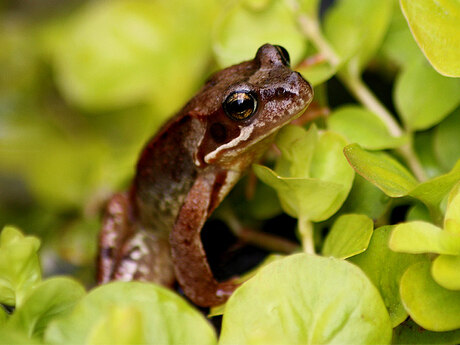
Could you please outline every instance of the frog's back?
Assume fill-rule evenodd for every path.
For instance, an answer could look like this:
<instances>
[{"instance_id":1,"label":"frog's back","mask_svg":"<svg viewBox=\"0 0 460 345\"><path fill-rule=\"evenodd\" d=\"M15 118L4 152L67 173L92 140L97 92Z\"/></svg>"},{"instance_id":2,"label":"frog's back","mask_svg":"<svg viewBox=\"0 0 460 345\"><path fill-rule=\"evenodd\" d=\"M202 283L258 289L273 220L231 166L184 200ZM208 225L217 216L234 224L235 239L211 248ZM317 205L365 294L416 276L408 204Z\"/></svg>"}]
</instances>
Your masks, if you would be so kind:
<instances>
[{"instance_id":1,"label":"frog's back","mask_svg":"<svg viewBox=\"0 0 460 345\"><path fill-rule=\"evenodd\" d=\"M172 227L185 197L190 189L197 174L197 168L193 161L193 148L197 146L196 134L200 129L196 119L181 112L165 125L144 149L138 162L137 171L130 194L130 198L135 206L134 215L142 225L153 231L167 233Z\"/></svg>"}]
</instances>

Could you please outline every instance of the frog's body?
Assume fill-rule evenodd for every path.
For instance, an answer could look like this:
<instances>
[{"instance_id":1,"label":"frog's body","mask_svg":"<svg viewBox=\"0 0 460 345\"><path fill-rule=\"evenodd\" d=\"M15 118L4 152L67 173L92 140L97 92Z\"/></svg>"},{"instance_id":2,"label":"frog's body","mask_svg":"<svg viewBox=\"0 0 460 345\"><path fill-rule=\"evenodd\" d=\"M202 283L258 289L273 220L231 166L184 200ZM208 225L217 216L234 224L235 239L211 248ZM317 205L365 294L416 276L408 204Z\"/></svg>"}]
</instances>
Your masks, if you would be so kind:
<instances>
[{"instance_id":1,"label":"frog's body","mask_svg":"<svg viewBox=\"0 0 460 345\"><path fill-rule=\"evenodd\" d=\"M211 306L223 303L236 287L230 282L219 283L215 280L209 266L201 243L200 232L205 221L226 195L249 165L261 155L271 142L276 131L305 110L312 98L312 87L297 73L290 70L287 53L283 48L266 44L259 49L254 60L248 61L217 72L185 107L154 136L144 149L138 162L136 176L129 192L116 195L109 201L100 236L99 271L98 277L100 284L112 280L147 280L170 286L177 279L187 297L200 306Z\"/></svg>"}]
</instances>

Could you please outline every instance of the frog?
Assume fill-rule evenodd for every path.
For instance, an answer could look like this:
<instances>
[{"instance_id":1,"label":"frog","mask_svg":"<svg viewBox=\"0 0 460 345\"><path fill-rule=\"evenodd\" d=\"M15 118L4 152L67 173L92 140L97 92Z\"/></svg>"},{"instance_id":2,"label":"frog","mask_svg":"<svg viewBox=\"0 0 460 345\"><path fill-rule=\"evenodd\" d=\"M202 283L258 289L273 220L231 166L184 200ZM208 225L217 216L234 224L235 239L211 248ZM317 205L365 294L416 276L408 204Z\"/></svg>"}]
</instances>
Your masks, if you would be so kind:
<instances>
[{"instance_id":1,"label":"frog","mask_svg":"<svg viewBox=\"0 0 460 345\"><path fill-rule=\"evenodd\" d=\"M224 303L238 286L234 279L217 281L210 268L201 239L201 230L205 222L252 163L258 161L262 155L272 144L278 130L301 115L312 101L313 88L300 74L290 68L290 59L287 50L280 45L264 44L258 49L254 59L240 63L218 71L208 78L196 95L149 140L141 152L137 163L135 175L127 191L114 194L107 202L100 231L97 271L97 282L103 284L112 281L146 281L172 288L178 283L185 296L196 305L202 307L213 307Z\"/></svg>"}]
</instances>

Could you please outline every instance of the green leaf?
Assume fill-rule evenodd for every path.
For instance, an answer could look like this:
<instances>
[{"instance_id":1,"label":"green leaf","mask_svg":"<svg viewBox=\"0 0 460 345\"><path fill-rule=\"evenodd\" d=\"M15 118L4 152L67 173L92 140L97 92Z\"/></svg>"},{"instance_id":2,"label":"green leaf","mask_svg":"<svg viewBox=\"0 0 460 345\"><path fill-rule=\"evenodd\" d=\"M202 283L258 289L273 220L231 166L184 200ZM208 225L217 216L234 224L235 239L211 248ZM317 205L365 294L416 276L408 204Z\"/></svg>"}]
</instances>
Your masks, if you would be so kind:
<instances>
[{"instance_id":1,"label":"green leaf","mask_svg":"<svg viewBox=\"0 0 460 345\"><path fill-rule=\"evenodd\" d=\"M250 280L237 289L228 301L223 320L220 344L342 344L351 343L369 344L378 343L382 344L389 343L391 339L391 328L388 314L376 289L359 269L345 261L303 254L296 254L272 263L262 269Z\"/></svg>"},{"instance_id":2,"label":"green leaf","mask_svg":"<svg viewBox=\"0 0 460 345\"><path fill-rule=\"evenodd\" d=\"M368 217L364 215L354 214L347 214L339 217L334 223L325 241L322 251L324 256L332 256L341 259L345 259L363 252L368 247L373 231L373 221Z\"/></svg>"},{"instance_id":3,"label":"green leaf","mask_svg":"<svg viewBox=\"0 0 460 345\"><path fill-rule=\"evenodd\" d=\"M460 235L460 181L453 188L449 195L445 218L444 221L444 229L450 233Z\"/></svg>"},{"instance_id":4,"label":"green leaf","mask_svg":"<svg viewBox=\"0 0 460 345\"><path fill-rule=\"evenodd\" d=\"M354 181L353 186L348 197L340 211L342 213L353 213L364 214L375 220L379 218L387 209L391 199L379 189L359 175L356 175Z\"/></svg>"},{"instance_id":5,"label":"green leaf","mask_svg":"<svg viewBox=\"0 0 460 345\"><path fill-rule=\"evenodd\" d=\"M457 345L460 341L460 330L453 331L447 332L433 332L425 330L410 319L408 320L394 329L394 334L393 338L392 343L396 345L397 344L405 345L409 344L414 345L422 344L429 345L435 344L452 345Z\"/></svg>"},{"instance_id":6,"label":"green leaf","mask_svg":"<svg viewBox=\"0 0 460 345\"><path fill-rule=\"evenodd\" d=\"M341 0L335 2L333 6L327 11L324 20L324 34L333 46L338 54L345 60L354 57L348 64L354 72L360 72L366 65L380 45L389 24L393 5L391 1L368 0L364 2L359 0Z\"/></svg>"},{"instance_id":7,"label":"green leaf","mask_svg":"<svg viewBox=\"0 0 460 345\"><path fill-rule=\"evenodd\" d=\"M297 126L287 126L281 130L276 141L282 153L282 157L278 160L275 172L266 167L254 165L254 171L259 178L277 191L283 209L290 215L298 218L302 217L312 221L319 221L327 219L339 209L348 194L352 184L354 173L345 160L342 153L342 148L346 143L344 138L332 132L318 132L314 125L307 131Z\"/></svg>"},{"instance_id":8,"label":"green leaf","mask_svg":"<svg viewBox=\"0 0 460 345\"><path fill-rule=\"evenodd\" d=\"M16 228L7 226L3 228L0 237L0 303L10 306L21 306L24 298L29 291L41 280L41 272L39 260L37 254L41 242L37 238L30 236L25 236Z\"/></svg>"},{"instance_id":9,"label":"green leaf","mask_svg":"<svg viewBox=\"0 0 460 345\"><path fill-rule=\"evenodd\" d=\"M406 269L415 262L425 259L425 257L416 255L396 253L391 251L388 247L388 242L391 232L392 226L384 226L374 230L369 246L365 252L349 259L353 263L360 267L374 284L379 291L388 310L393 328L395 327L406 319L408 314L403 307L399 293L399 283L402 276Z\"/></svg>"},{"instance_id":10,"label":"green leaf","mask_svg":"<svg viewBox=\"0 0 460 345\"><path fill-rule=\"evenodd\" d=\"M432 278L430 272L430 262L420 262L412 265L404 274L401 279L400 291L402 300L406 309L413 320L426 329L439 332L454 330L460 328L460 291L453 291L445 289L436 283Z\"/></svg>"},{"instance_id":11,"label":"green leaf","mask_svg":"<svg viewBox=\"0 0 460 345\"><path fill-rule=\"evenodd\" d=\"M404 196L417 185L417 182L407 169L394 159L385 153L379 152L371 152L363 150L358 144L352 144L345 147L344 153L350 164L354 168L356 172L375 185L390 197L399 197Z\"/></svg>"},{"instance_id":12,"label":"green leaf","mask_svg":"<svg viewBox=\"0 0 460 345\"><path fill-rule=\"evenodd\" d=\"M0 344L11 345L40 345L44 344L40 341L36 339L32 339L27 337L27 335L14 329L6 328L2 328L0 334Z\"/></svg>"},{"instance_id":13,"label":"green leaf","mask_svg":"<svg viewBox=\"0 0 460 345\"><path fill-rule=\"evenodd\" d=\"M85 289L81 284L71 279L63 277L57 277L44 281L31 292L25 300L22 306L16 310L8 322L8 326L22 331L30 337L36 337L41 338L48 324L54 319L68 314L74 306L85 294Z\"/></svg>"},{"instance_id":14,"label":"green leaf","mask_svg":"<svg viewBox=\"0 0 460 345\"><path fill-rule=\"evenodd\" d=\"M51 323L45 334L45 341L50 344L88 344L100 341L117 344L119 337L131 340L141 340L140 343L170 344L186 343L191 344L216 344L216 337L212 328L199 312L174 293L167 289L153 284L137 282L116 282L97 287L82 299L76 306L71 314ZM113 333L105 335L103 329L111 329Z\"/></svg>"},{"instance_id":15,"label":"green leaf","mask_svg":"<svg viewBox=\"0 0 460 345\"><path fill-rule=\"evenodd\" d=\"M405 124L410 130L423 130L439 123L457 107L460 103L460 80L445 77L436 72L426 61L419 59L406 67L399 75L395 83L394 96L395 105Z\"/></svg>"},{"instance_id":16,"label":"green leaf","mask_svg":"<svg viewBox=\"0 0 460 345\"><path fill-rule=\"evenodd\" d=\"M254 171L258 178L268 185L275 189L278 193L282 207L289 214L294 217L300 218L302 216L314 221L320 221L328 218L337 211L343 201L341 197L347 193L346 189L341 184L309 178L302 178L282 177L278 175L272 170L267 167L258 165L253 165Z\"/></svg>"},{"instance_id":17,"label":"green leaf","mask_svg":"<svg viewBox=\"0 0 460 345\"><path fill-rule=\"evenodd\" d=\"M346 191L345 196L347 195L351 187L354 176L354 171L350 167L343 155L343 149L346 144L346 140L342 136L330 131L326 131L321 133L317 144L315 148L310 170L310 177L341 184L345 187Z\"/></svg>"},{"instance_id":18,"label":"green leaf","mask_svg":"<svg viewBox=\"0 0 460 345\"><path fill-rule=\"evenodd\" d=\"M453 255L460 255L460 236L452 234L430 223L419 221L413 221L411 222L403 223L396 225L392 233L389 243L390 248L394 251L412 253L433 253Z\"/></svg>"},{"instance_id":19,"label":"green leaf","mask_svg":"<svg viewBox=\"0 0 460 345\"><path fill-rule=\"evenodd\" d=\"M281 129L276 138L276 144L283 156L278 161L276 171L281 174L286 174L287 177L291 177L304 178L311 177L311 166L315 150L319 140L319 134L316 126L313 124L308 131L298 126L289 125ZM282 167L280 170L280 164Z\"/></svg>"},{"instance_id":20,"label":"green leaf","mask_svg":"<svg viewBox=\"0 0 460 345\"><path fill-rule=\"evenodd\" d=\"M295 65L302 56L306 45L306 41L297 26L296 19L286 1L265 1L262 8L254 8L242 1L237 1L229 6L222 7L222 10L214 28L213 47L220 66L226 66L238 63L254 58L255 50L263 44L268 43L281 45L289 52L292 64Z\"/></svg>"},{"instance_id":21,"label":"green leaf","mask_svg":"<svg viewBox=\"0 0 460 345\"><path fill-rule=\"evenodd\" d=\"M97 323L90 335L88 342L90 344L143 344L145 341L143 336L145 332L142 313L134 307L124 307L115 305L109 309L104 318Z\"/></svg>"},{"instance_id":22,"label":"green leaf","mask_svg":"<svg viewBox=\"0 0 460 345\"><path fill-rule=\"evenodd\" d=\"M408 0L401 0L400 4L406 18L413 34L418 44L434 68L440 73L450 77L460 76L460 52L458 48L460 45L460 27L457 22L460 17L460 6L457 0L445 0L441 1L431 0L420 0L416 2Z\"/></svg>"},{"instance_id":23,"label":"green leaf","mask_svg":"<svg viewBox=\"0 0 460 345\"><path fill-rule=\"evenodd\" d=\"M449 255L440 255L433 261L432 270L432 275L434 279L437 283L445 288L452 290L460 290L460 255L455 256Z\"/></svg>"},{"instance_id":24,"label":"green leaf","mask_svg":"<svg viewBox=\"0 0 460 345\"><path fill-rule=\"evenodd\" d=\"M460 108L458 108L435 128L434 139L434 153L444 169L448 170L452 169L460 157L460 146L457 142L458 138L458 133L460 133Z\"/></svg>"},{"instance_id":25,"label":"green leaf","mask_svg":"<svg viewBox=\"0 0 460 345\"><path fill-rule=\"evenodd\" d=\"M443 200L456 183L460 180L460 159L452 170L448 173L431 179L418 185L407 194L423 202L429 209L432 216L435 221L442 221L442 215L441 204Z\"/></svg>"},{"instance_id":26,"label":"green leaf","mask_svg":"<svg viewBox=\"0 0 460 345\"><path fill-rule=\"evenodd\" d=\"M335 110L330 116L328 120L328 128L343 135L352 143L357 143L367 149L382 149L395 148L407 143L407 136L403 137L393 137L389 132L385 125L375 114L360 106L350 105L343 106Z\"/></svg>"}]
</instances>

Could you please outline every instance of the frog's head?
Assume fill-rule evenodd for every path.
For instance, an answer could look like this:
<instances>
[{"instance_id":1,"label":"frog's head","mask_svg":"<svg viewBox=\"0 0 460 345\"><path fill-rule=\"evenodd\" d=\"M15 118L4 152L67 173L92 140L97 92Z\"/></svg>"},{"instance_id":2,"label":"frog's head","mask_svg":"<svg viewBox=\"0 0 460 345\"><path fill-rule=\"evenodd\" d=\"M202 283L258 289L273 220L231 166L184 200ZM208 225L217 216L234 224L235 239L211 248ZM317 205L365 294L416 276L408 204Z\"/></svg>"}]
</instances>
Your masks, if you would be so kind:
<instances>
[{"instance_id":1,"label":"frog's head","mask_svg":"<svg viewBox=\"0 0 460 345\"><path fill-rule=\"evenodd\" d=\"M302 114L313 98L312 86L298 73L291 70L289 66L289 55L283 47L275 45L266 44L259 48L254 59L222 70L212 76L200 92L189 105L200 120L205 122L205 130L199 145L197 153L197 160L206 164L221 165L227 168L238 169L243 168L252 162L254 158L263 152L277 130Z\"/></svg>"}]
</instances>

